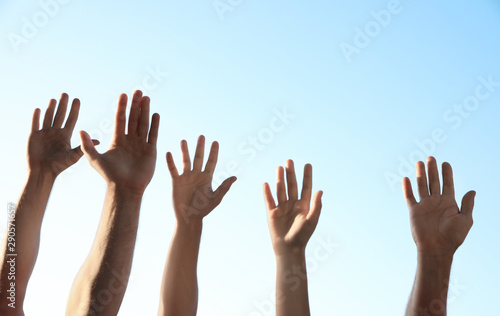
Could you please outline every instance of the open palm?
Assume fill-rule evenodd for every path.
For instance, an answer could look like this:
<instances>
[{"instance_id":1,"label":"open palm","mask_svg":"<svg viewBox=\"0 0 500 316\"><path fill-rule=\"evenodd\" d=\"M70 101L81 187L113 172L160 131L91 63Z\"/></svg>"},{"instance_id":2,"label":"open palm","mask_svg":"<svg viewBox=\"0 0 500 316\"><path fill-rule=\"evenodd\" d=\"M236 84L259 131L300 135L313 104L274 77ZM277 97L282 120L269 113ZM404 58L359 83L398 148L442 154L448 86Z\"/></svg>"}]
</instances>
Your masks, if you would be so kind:
<instances>
[{"instance_id":1,"label":"open palm","mask_svg":"<svg viewBox=\"0 0 500 316\"><path fill-rule=\"evenodd\" d=\"M322 191L319 191L314 195L312 207L310 207L312 187L312 166L309 164L304 167L304 177L301 198L299 199L296 179L293 161L288 160L286 167L286 174L288 190L288 199L287 197L285 181L284 169L279 167L277 173L277 193L278 203L277 207L268 183L264 183L264 195L268 211L268 219L272 243L275 253L278 254L292 250L304 250L318 223L321 207L321 203Z\"/></svg>"},{"instance_id":2,"label":"open palm","mask_svg":"<svg viewBox=\"0 0 500 316\"><path fill-rule=\"evenodd\" d=\"M436 161L433 157L429 157L427 162L428 164L428 182L425 170L425 166L423 162L417 163L417 182L420 201L417 203L412 190L410 180L405 178L403 184L403 189L410 213L411 231L419 252L429 252L441 254L453 254L456 250L464 241L473 223L472 214L474 203L475 191L470 191L463 197L461 209L459 209L455 199L452 168L449 163L443 163L442 169L443 185L442 194L441 191Z\"/></svg>"},{"instance_id":3,"label":"open palm","mask_svg":"<svg viewBox=\"0 0 500 316\"><path fill-rule=\"evenodd\" d=\"M125 134L127 97L124 93L120 96L115 125L115 131L112 143L108 151L103 154L98 153L90 140L90 136L85 132L81 132L83 150L92 165L109 184L113 184L139 194L143 193L153 176L155 169L157 152L156 148L159 125L159 114L153 115L151 126L149 121L150 109L150 101L148 97L143 97L141 91L136 91L134 94L130 111L128 127L128 134Z\"/></svg>"},{"instance_id":4,"label":"open palm","mask_svg":"<svg viewBox=\"0 0 500 316\"><path fill-rule=\"evenodd\" d=\"M217 142L213 142L210 152L209 157L204 170L202 171L204 155L205 140L204 136L200 136L198 140L196 151L192 166L188 150L188 145L184 139L181 143L181 147L183 163L183 172L180 176L171 153L167 153L167 163L172 177L173 189L173 204L177 220L188 224L193 221L200 221L207 215L217 206L219 205L225 195L236 180L236 177L231 177L227 179L214 191L212 187L213 174L217 163L219 146Z\"/></svg>"},{"instance_id":5,"label":"open palm","mask_svg":"<svg viewBox=\"0 0 500 316\"><path fill-rule=\"evenodd\" d=\"M54 118L57 102L54 98L50 101L43 120L42 129L40 129L40 109L36 109L33 115L32 128L28 143L28 165L31 172L44 172L48 173L55 178L62 172L74 164L81 158L83 154L80 147L72 148L70 139L77 121L80 107L80 100L74 99L68 118L64 127L62 127L64 122L69 98L67 94L62 93L57 111ZM98 141L90 141L97 145Z\"/></svg>"}]
</instances>

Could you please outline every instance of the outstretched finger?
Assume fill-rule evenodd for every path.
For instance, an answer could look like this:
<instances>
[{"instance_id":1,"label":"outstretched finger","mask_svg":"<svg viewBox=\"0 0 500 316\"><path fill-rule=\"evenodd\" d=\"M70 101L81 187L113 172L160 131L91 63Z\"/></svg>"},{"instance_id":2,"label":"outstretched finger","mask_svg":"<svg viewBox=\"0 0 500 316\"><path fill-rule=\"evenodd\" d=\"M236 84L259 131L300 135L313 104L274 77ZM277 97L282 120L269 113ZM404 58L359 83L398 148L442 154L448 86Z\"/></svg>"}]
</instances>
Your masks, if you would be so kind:
<instances>
[{"instance_id":1,"label":"outstretched finger","mask_svg":"<svg viewBox=\"0 0 500 316\"><path fill-rule=\"evenodd\" d=\"M419 161L416 165L416 173L418 190L420 198L421 199L425 198L429 196L429 192L427 182L427 177L425 171L425 165L423 162Z\"/></svg>"},{"instance_id":2,"label":"outstretched finger","mask_svg":"<svg viewBox=\"0 0 500 316\"><path fill-rule=\"evenodd\" d=\"M140 137L145 140L146 140L150 126L150 98L145 96L141 98L140 107L140 114L137 132L139 137Z\"/></svg>"},{"instance_id":3,"label":"outstretched finger","mask_svg":"<svg viewBox=\"0 0 500 316\"><path fill-rule=\"evenodd\" d=\"M263 187L265 203L266 203L267 210L271 210L276 208L275 199L274 201L270 187L268 183L264 183Z\"/></svg>"},{"instance_id":4,"label":"outstretched finger","mask_svg":"<svg viewBox=\"0 0 500 316\"><path fill-rule=\"evenodd\" d=\"M178 171L173 158L172 154L169 151L166 156L167 165L172 178L177 178L179 175Z\"/></svg>"},{"instance_id":5,"label":"outstretched finger","mask_svg":"<svg viewBox=\"0 0 500 316\"><path fill-rule=\"evenodd\" d=\"M181 143L181 149L183 164L183 172L190 172L191 170L191 162L188 147L188 145L186 140L182 140Z\"/></svg>"},{"instance_id":6,"label":"outstretched finger","mask_svg":"<svg viewBox=\"0 0 500 316\"><path fill-rule=\"evenodd\" d=\"M279 166L277 170L277 194L278 204L281 204L287 201L286 188L284 176L284 171L283 167Z\"/></svg>"},{"instance_id":7,"label":"outstretched finger","mask_svg":"<svg viewBox=\"0 0 500 316\"><path fill-rule=\"evenodd\" d=\"M157 144L158 135L160 122L160 115L156 113L152 115L152 118L151 127L149 132L148 143L153 145L156 146Z\"/></svg>"},{"instance_id":8,"label":"outstretched finger","mask_svg":"<svg viewBox=\"0 0 500 316\"><path fill-rule=\"evenodd\" d=\"M78 162L78 161L84 154L81 146L78 146L70 151L68 154L68 159L70 163L70 165L72 165ZM97 140L92 140L93 145L95 146L100 144L101 143Z\"/></svg>"},{"instance_id":9,"label":"outstretched finger","mask_svg":"<svg viewBox=\"0 0 500 316\"><path fill-rule=\"evenodd\" d=\"M98 158L99 154L95 148L94 142L92 140L89 134L84 131L81 131L80 134L82 145L81 149L85 155L86 155L89 160L94 160Z\"/></svg>"},{"instance_id":10,"label":"outstretched finger","mask_svg":"<svg viewBox=\"0 0 500 316\"><path fill-rule=\"evenodd\" d=\"M53 127L57 128L61 128L64 122L65 116L66 116L67 108L69 97L66 93L62 93L59 103L59 104L56 115L55 116L53 124Z\"/></svg>"},{"instance_id":11,"label":"outstretched finger","mask_svg":"<svg viewBox=\"0 0 500 316\"><path fill-rule=\"evenodd\" d=\"M39 131L40 121L40 117L41 111L38 107L37 109L35 109L33 114L32 121L32 126L31 131L34 132Z\"/></svg>"},{"instance_id":12,"label":"outstretched finger","mask_svg":"<svg viewBox=\"0 0 500 316\"><path fill-rule=\"evenodd\" d=\"M214 193L215 201L215 205L219 205L222 200L226 194L229 190L232 185L237 179L237 178L233 176L225 180L217 189Z\"/></svg>"},{"instance_id":13,"label":"outstretched finger","mask_svg":"<svg viewBox=\"0 0 500 316\"><path fill-rule=\"evenodd\" d=\"M322 201L323 191L319 191L314 195L312 205L306 217L307 220L310 221L316 226L318 222L320 215L322 207Z\"/></svg>"},{"instance_id":14,"label":"outstretched finger","mask_svg":"<svg viewBox=\"0 0 500 316\"><path fill-rule=\"evenodd\" d=\"M298 200L298 193L297 182L295 173L294 164L292 160L287 160L285 165L286 169L286 175L288 191L288 198L291 200Z\"/></svg>"},{"instance_id":15,"label":"outstretched finger","mask_svg":"<svg viewBox=\"0 0 500 316\"><path fill-rule=\"evenodd\" d=\"M414 196L412 188L410 179L406 177L403 180L403 186L402 184L403 189L404 197L408 206L413 206L411 205L417 204L417 202Z\"/></svg>"},{"instance_id":16,"label":"outstretched finger","mask_svg":"<svg viewBox=\"0 0 500 316\"><path fill-rule=\"evenodd\" d=\"M311 199L312 191L312 165L310 164L306 164L304 168L303 186L302 189L301 196L301 200L302 200L306 201L309 206L309 204Z\"/></svg>"},{"instance_id":17,"label":"outstretched finger","mask_svg":"<svg viewBox=\"0 0 500 316\"><path fill-rule=\"evenodd\" d=\"M72 103L71 109L67 120L64 128L69 130L72 134L73 133L76 123L78 119L80 107L80 100L78 99L74 99Z\"/></svg>"},{"instance_id":18,"label":"outstretched finger","mask_svg":"<svg viewBox=\"0 0 500 316\"><path fill-rule=\"evenodd\" d=\"M454 184L452 167L449 163L445 162L442 166L443 186L443 195L450 195L454 197L455 195Z\"/></svg>"},{"instance_id":19,"label":"outstretched finger","mask_svg":"<svg viewBox=\"0 0 500 316\"><path fill-rule=\"evenodd\" d=\"M429 157L427 160L428 176L429 180L429 184L430 194L433 195L440 195L440 186L439 173L438 171L436 159L433 157Z\"/></svg>"},{"instance_id":20,"label":"outstretched finger","mask_svg":"<svg viewBox=\"0 0 500 316\"><path fill-rule=\"evenodd\" d=\"M212 144L207 162L204 171L209 173L213 173L216 167L216 166L218 159L219 147L219 143L215 141Z\"/></svg>"},{"instance_id":21,"label":"outstretched finger","mask_svg":"<svg viewBox=\"0 0 500 316\"><path fill-rule=\"evenodd\" d=\"M198 139L195 154L193 161L193 170L200 171L201 171L203 165L204 155L205 141L205 137L201 134Z\"/></svg>"},{"instance_id":22,"label":"outstretched finger","mask_svg":"<svg viewBox=\"0 0 500 316\"><path fill-rule=\"evenodd\" d=\"M461 213L471 218L472 218L472 214L474 206L475 199L476 193L475 191L469 191L469 192L465 194L462 200L461 207Z\"/></svg>"},{"instance_id":23,"label":"outstretched finger","mask_svg":"<svg viewBox=\"0 0 500 316\"><path fill-rule=\"evenodd\" d=\"M126 125L127 124L126 119L126 110L127 106L128 98L126 94L121 94L119 98L115 117L115 125L114 136L115 138L122 135L125 135Z\"/></svg>"},{"instance_id":24,"label":"outstretched finger","mask_svg":"<svg viewBox=\"0 0 500 316\"><path fill-rule=\"evenodd\" d=\"M56 100L52 99L51 99L49 103L48 107L45 113L43 124L43 129L48 129L52 127L53 118L55 109L57 102Z\"/></svg>"},{"instance_id":25,"label":"outstretched finger","mask_svg":"<svg viewBox=\"0 0 500 316\"><path fill-rule=\"evenodd\" d=\"M138 90L134 92L131 104L128 126L128 135L137 135L138 133L138 128L139 120L141 109L140 102L141 104L142 95L142 91Z\"/></svg>"}]
</instances>

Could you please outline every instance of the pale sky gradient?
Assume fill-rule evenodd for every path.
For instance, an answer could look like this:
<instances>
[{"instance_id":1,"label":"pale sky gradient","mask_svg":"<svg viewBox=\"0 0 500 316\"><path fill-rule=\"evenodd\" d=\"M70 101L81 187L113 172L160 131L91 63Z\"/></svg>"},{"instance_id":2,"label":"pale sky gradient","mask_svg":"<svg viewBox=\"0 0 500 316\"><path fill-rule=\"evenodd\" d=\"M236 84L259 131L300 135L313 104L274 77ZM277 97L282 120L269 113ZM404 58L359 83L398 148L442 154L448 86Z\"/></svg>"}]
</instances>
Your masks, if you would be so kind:
<instances>
[{"instance_id":1,"label":"pale sky gradient","mask_svg":"<svg viewBox=\"0 0 500 316\"><path fill-rule=\"evenodd\" d=\"M235 7L220 16L211 1L115 1L27 1L0 1L0 103L4 112L4 122L0 127L4 150L1 159L0 202L6 212L8 202L16 202L26 177L25 147L33 110L65 92L83 101L76 131L84 129L101 140L100 152L108 147L115 103L120 93L140 88L152 98L152 110L161 114L157 170L144 198L131 279L119 316L156 315L163 267L174 225L170 179L164 156L168 150L180 159L179 141L186 139L193 150L198 134L221 143L217 175L235 175L239 178L220 206L205 219L199 263L199 315L236 316L269 316L273 298L275 265L268 232L261 183L275 181L275 168L291 157L300 171L306 162L314 167L314 189L325 191L321 219L308 247L310 303L312 315L402 315L407 301L416 268L415 246L410 233L407 209L399 186L402 176L414 177L413 164L430 154L453 165L458 199L470 189L477 190L473 229L455 256L450 293L449 316L500 315L499 229L500 215L497 198L500 186L499 151L500 49L497 32L500 26L500 4L493 0L441 2L403 1L230 1ZM105 192L105 183L84 159L57 179L44 220L39 257L29 285L25 307L26 315L62 315L73 279L89 251L97 227ZM351 44L357 53L345 54L341 48ZM5 228L6 216L0 216L0 226ZM258 138L257 148L250 140ZM75 132L74 145L80 144Z\"/></svg>"}]
</instances>

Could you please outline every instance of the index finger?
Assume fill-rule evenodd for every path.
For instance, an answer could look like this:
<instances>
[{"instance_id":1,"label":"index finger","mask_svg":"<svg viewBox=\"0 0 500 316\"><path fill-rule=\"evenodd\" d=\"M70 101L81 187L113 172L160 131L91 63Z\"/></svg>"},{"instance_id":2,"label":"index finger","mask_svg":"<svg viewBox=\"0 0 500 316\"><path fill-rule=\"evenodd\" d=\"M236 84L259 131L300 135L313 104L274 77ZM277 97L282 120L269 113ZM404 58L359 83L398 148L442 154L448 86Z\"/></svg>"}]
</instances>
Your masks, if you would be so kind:
<instances>
[{"instance_id":1,"label":"index finger","mask_svg":"<svg viewBox=\"0 0 500 316\"><path fill-rule=\"evenodd\" d=\"M126 124L126 113L127 103L128 99L126 94L121 94L119 98L118 103L115 119L115 137L120 135L124 135L125 134Z\"/></svg>"},{"instance_id":2,"label":"index finger","mask_svg":"<svg viewBox=\"0 0 500 316\"><path fill-rule=\"evenodd\" d=\"M311 199L312 191L312 165L310 164L306 164L304 168L303 188L302 189L301 196L301 200L303 200L307 201L308 206L309 204Z\"/></svg>"},{"instance_id":3,"label":"index finger","mask_svg":"<svg viewBox=\"0 0 500 316\"><path fill-rule=\"evenodd\" d=\"M74 99L72 103L72 106L67 120L64 128L69 130L72 133L75 127L79 114L80 104L80 100L78 99Z\"/></svg>"},{"instance_id":4,"label":"index finger","mask_svg":"<svg viewBox=\"0 0 500 316\"><path fill-rule=\"evenodd\" d=\"M275 209L276 207L275 201L272 195L272 193L270 187L268 183L264 183L263 189L264 191L264 197L266 204L267 209L270 210Z\"/></svg>"},{"instance_id":5,"label":"index finger","mask_svg":"<svg viewBox=\"0 0 500 316\"><path fill-rule=\"evenodd\" d=\"M410 179L406 177L403 180L403 190L404 196L408 206L413 206L411 205L417 204L417 202L414 196L412 188Z\"/></svg>"},{"instance_id":6,"label":"index finger","mask_svg":"<svg viewBox=\"0 0 500 316\"><path fill-rule=\"evenodd\" d=\"M40 117L41 111L38 107L34 112L33 114L32 121L32 132L34 132L39 131L40 121Z\"/></svg>"},{"instance_id":7,"label":"index finger","mask_svg":"<svg viewBox=\"0 0 500 316\"><path fill-rule=\"evenodd\" d=\"M207 162L205 168L205 172L213 173L215 169L218 159L219 145L216 141L212 143L212 144Z\"/></svg>"},{"instance_id":8,"label":"index finger","mask_svg":"<svg viewBox=\"0 0 500 316\"><path fill-rule=\"evenodd\" d=\"M454 184L452 166L448 163L446 162L442 164L443 187L443 195L450 195L455 196Z\"/></svg>"}]
</instances>

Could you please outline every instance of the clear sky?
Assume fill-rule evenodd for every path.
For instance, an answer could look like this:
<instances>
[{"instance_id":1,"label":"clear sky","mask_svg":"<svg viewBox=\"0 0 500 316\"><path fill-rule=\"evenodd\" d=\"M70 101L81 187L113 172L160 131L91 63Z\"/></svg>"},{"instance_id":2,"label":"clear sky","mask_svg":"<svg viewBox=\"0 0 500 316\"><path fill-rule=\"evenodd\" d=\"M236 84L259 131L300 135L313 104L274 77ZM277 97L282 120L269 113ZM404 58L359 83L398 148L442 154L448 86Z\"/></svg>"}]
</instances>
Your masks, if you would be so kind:
<instances>
[{"instance_id":1,"label":"clear sky","mask_svg":"<svg viewBox=\"0 0 500 316\"><path fill-rule=\"evenodd\" d=\"M477 191L473 229L455 256L451 279L449 315L499 315L499 207L496 199L500 186L499 151L500 75L498 30L500 26L500 4L493 0L440 2L408 1L314 1L306 2L239 0L111 2L66 0L0 1L0 103L3 111L0 199L6 214L7 204L16 201L26 178L25 148L33 110L64 92L83 101L77 130L86 130L101 141L101 152L109 146L115 103L120 93L140 88L152 98L152 109L162 115L156 173L144 197L131 279L119 315L156 315L162 272L174 225L170 178L163 155L168 151L180 158L179 141L186 139L193 150L198 134L221 143L217 176L235 175L239 178L222 203L205 221L199 264L199 315L269 316L273 298L275 265L267 227L261 183L274 181L276 167L291 157L299 170L308 161L314 167L314 189L325 191L321 219L307 249L311 311L315 315L402 315L411 288L416 266L416 253L409 227L408 212L399 186L403 176L414 177L413 164L429 155L453 165L458 198L472 188ZM44 219L39 257L29 285L25 307L26 315L62 315L72 281L90 249L102 209L106 184L84 159L58 178ZM5 227L6 217L0 216L0 226ZM74 145L80 144L75 132Z\"/></svg>"}]
</instances>

